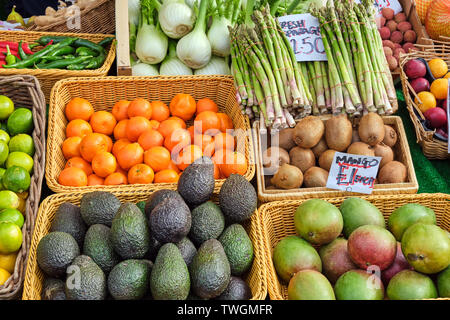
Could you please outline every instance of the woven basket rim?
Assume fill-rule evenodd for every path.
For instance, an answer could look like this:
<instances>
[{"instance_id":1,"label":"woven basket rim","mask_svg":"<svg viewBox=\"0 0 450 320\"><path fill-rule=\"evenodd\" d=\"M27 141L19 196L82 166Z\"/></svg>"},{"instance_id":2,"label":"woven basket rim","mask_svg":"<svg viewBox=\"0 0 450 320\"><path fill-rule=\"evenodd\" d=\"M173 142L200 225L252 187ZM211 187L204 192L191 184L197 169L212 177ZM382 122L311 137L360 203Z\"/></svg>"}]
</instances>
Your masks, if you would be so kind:
<instances>
[{"instance_id":1,"label":"woven basket rim","mask_svg":"<svg viewBox=\"0 0 450 320\"><path fill-rule=\"evenodd\" d=\"M45 98L37 78L31 75L17 75L6 77L0 76L0 81L2 87L9 86L13 87L22 86L28 87L28 99L32 101L32 109L34 127L32 135L35 147L33 174L32 173L28 199L27 197L26 201L25 222L22 228L23 240L15 265L15 269L12 275L0 288L0 299L15 299L22 289L25 275L25 270L28 257L31 240L39 205L44 175L46 144L45 129L46 131L46 111Z\"/></svg>"},{"instance_id":2,"label":"woven basket rim","mask_svg":"<svg viewBox=\"0 0 450 320\"><path fill-rule=\"evenodd\" d=\"M46 218L49 211L57 209L52 207L56 203L74 200L78 200L85 194L91 191L83 191L77 194L62 193L53 194L44 199L40 205L36 223L36 227L33 236L30 251L30 260L28 258L22 300L32 300L36 299L36 293L32 284L35 273L38 266L35 258L37 243L43 234L37 234L41 231L39 226L42 226ZM256 290L253 295L251 300L265 300L267 295L266 270L263 257L262 259L263 253L264 252L262 235L260 233L260 229L257 210L255 212L249 221L252 225L251 231L246 231L253 236L254 258L252 268L257 268L259 281L256 288L252 287L252 291ZM118 191L113 192L116 196L143 197L148 197L148 193L141 191L128 192Z\"/></svg>"}]
</instances>

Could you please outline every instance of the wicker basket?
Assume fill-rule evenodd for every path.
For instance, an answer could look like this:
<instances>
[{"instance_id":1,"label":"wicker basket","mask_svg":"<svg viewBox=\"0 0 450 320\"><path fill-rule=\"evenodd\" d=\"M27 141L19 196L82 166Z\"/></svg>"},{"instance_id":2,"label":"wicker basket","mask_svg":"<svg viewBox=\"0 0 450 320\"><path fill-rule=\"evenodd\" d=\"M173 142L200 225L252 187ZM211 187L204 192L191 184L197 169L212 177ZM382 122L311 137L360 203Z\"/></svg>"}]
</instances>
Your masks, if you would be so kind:
<instances>
[{"instance_id":1,"label":"wicker basket","mask_svg":"<svg viewBox=\"0 0 450 320\"><path fill-rule=\"evenodd\" d=\"M53 85L59 80L66 79L72 77L97 77L106 76L115 58L116 44L114 40L113 43L109 46L107 58L101 68L93 70L82 70L78 71L61 69L10 69L0 68L0 76L21 75L34 75L40 82L42 90L48 103ZM0 41L13 41L17 42L21 40L31 43L43 36L47 35L56 36L67 36L78 37L92 41L97 43L105 38L114 35L100 34L84 34L62 33L37 32L31 31L0 31Z\"/></svg>"},{"instance_id":2,"label":"wicker basket","mask_svg":"<svg viewBox=\"0 0 450 320\"><path fill-rule=\"evenodd\" d=\"M90 33L115 34L115 0L97 0L94 5L81 11L80 16L75 18L80 20L80 28L78 29L68 27L68 21L63 20L44 26L40 26L34 25L27 29L27 31L34 31L57 32L65 33L69 32L74 33Z\"/></svg>"},{"instance_id":3,"label":"wicker basket","mask_svg":"<svg viewBox=\"0 0 450 320\"><path fill-rule=\"evenodd\" d=\"M401 81L407 107L416 132L417 141L420 145L425 156L429 159L449 159L450 155L448 152L448 142L445 142L434 137L435 131L428 131L423 127L422 122L425 118L414 101L417 95L412 88L402 67L410 60L418 58L422 58L428 61L434 58L442 58L450 67L450 38L448 42L434 41L434 45L421 46L425 51L417 51L401 56L400 60L401 72Z\"/></svg>"},{"instance_id":4,"label":"wicker basket","mask_svg":"<svg viewBox=\"0 0 450 320\"><path fill-rule=\"evenodd\" d=\"M265 204L259 208L258 215L259 226L264 240L264 256L267 272L268 291L271 300L283 300L287 299L287 285L281 282L278 277L275 270L272 259L273 250L277 243L283 238L287 236L296 234L293 217L296 209L304 200L296 201L278 201ZM367 200L376 206L383 214L386 220L395 209L407 203L417 203L433 209L436 215L438 225L442 228L450 231L450 195L446 194L421 194L417 195L374 196L366 197L360 197ZM346 198L336 198L324 199L339 207Z\"/></svg>"},{"instance_id":5,"label":"wicker basket","mask_svg":"<svg viewBox=\"0 0 450 320\"><path fill-rule=\"evenodd\" d=\"M83 192L76 194L55 194L45 199L40 206L35 230L32 241L25 279L24 290L22 300L40 300L41 296L44 274L38 266L36 258L36 248L41 238L48 233L56 211L63 202L68 202L79 205ZM262 244L263 240L257 224L257 212L255 212L250 221L243 225L248 233L254 247L254 259L253 264L249 272L243 279L247 282L251 289L252 293L252 300L264 300L267 294L266 275L265 273L266 269L264 265ZM137 192L115 192L116 196L122 201L133 202L146 201L149 195L148 193L136 191Z\"/></svg>"},{"instance_id":6,"label":"wicker basket","mask_svg":"<svg viewBox=\"0 0 450 320\"><path fill-rule=\"evenodd\" d=\"M30 244L41 195L41 191L44 174L45 152L45 138L46 108L44 96L40 88L39 82L34 76L20 76L0 77L0 94L8 96L14 103L16 107L24 107L32 110L34 127L32 136L35 145L34 164L29 191L29 195L26 201L25 222L22 228L23 240L22 246L19 252L16 260L14 272L10 278L2 285L0 285L0 299L15 299L20 293L22 287L25 274L25 270Z\"/></svg>"},{"instance_id":7,"label":"wicker basket","mask_svg":"<svg viewBox=\"0 0 450 320\"><path fill-rule=\"evenodd\" d=\"M258 197L260 201L265 202L280 200L290 200L310 198L328 198L355 195L359 194L337 190L333 190L325 187L307 188L301 188L288 190L276 189L270 189L266 188L264 172L262 161L262 152L261 136L259 133L259 122L255 122L252 129L255 148L255 159L257 170L257 179ZM407 168L408 173L407 182L395 184L375 184L373 191L373 195L388 194L417 193L418 189L418 183L414 168L406 135L401 118L397 116L387 116L383 117L384 123L393 127L398 134L398 141L393 149L398 161L402 162ZM325 121L332 116L327 115L320 117Z\"/></svg>"},{"instance_id":8,"label":"wicker basket","mask_svg":"<svg viewBox=\"0 0 450 320\"><path fill-rule=\"evenodd\" d=\"M233 81L227 76L198 76L194 78L186 77L118 77L92 78L65 80L58 82L53 89L50 104L48 138L49 142L47 146L48 158L46 166L46 178L49 188L56 192L76 192L88 190L97 190L99 186L77 187L71 187L63 186L58 183L58 177L65 165L66 161L63 155L61 146L65 138L65 130L67 123L64 111L67 103L74 97L82 97L91 102L95 110L110 110L116 102L123 99L132 100L138 97L146 98L150 100L158 100L168 103L177 93L189 93L197 100L203 98L210 98L218 104L220 111L224 112L229 115L233 122L235 129L243 129L237 131L237 150L245 155L248 165L248 169L244 176L249 181L253 178L255 171L253 156L253 149L248 117L243 116L236 101ZM159 183L159 184L108 186L101 186L102 190L110 191L115 190L127 191L132 190L142 190L151 191L159 189L176 189L177 183ZM216 180L215 192L219 192L220 188L225 180Z\"/></svg>"}]
</instances>

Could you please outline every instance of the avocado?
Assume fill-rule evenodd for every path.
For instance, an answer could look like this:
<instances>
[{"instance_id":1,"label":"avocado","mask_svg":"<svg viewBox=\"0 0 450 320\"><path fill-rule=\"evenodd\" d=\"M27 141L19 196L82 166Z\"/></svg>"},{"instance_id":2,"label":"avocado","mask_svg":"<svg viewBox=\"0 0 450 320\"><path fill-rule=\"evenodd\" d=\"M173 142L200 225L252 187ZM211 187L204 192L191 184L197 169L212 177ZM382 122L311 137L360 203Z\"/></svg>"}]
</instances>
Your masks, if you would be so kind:
<instances>
[{"instance_id":1,"label":"avocado","mask_svg":"<svg viewBox=\"0 0 450 320\"><path fill-rule=\"evenodd\" d=\"M67 269L67 275L65 292L68 300L104 300L106 297L106 279L105 275L99 266L89 257L85 255L79 255Z\"/></svg>"},{"instance_id":2,"label":"avocado","mask_svg":"<svg viewBox=\"0 0 450 320\"><path fill-rule=\"evenodd\" d=\"M146 201L139 201L141 202L137 202L136 205L145 215L145 209Z\"/></svg>"},{"instance_id":3,"label":"avocado","mask_svg":"<svg viewBox=\"0 0 450 320\"><path fill-rule=\"evenodd\" d=\"M185 201L183 199L177 191L165 189L161 189L163 190L158 190L152 193L148 198L145 205L145 213L147 217L149 217L151 213L152 210L159 204L163 201L169 198L174 198Z\"/></svg>"},{"instance_id":4,"label":"avocado","mask_svg":"<svg viewBox=\"0 0 450 320\"><path fill-rule=\"evenodd\" d=\"M36 252L37 260L39 266L48 276L58 278L64 275L66 271L66 269L80 253L79 247L75 239L70 234L63 232L51 232L43 237L38 244Z\"/></svg>"},{"instance_id":5,"label":"avocado","mask_svg":"<svg viewBox=\"0 0 450 320\"><path fill-rule=\"evenodd\" d=\"M197 252L195 245L191 242L189 238L185 237L182 240L177 243L176 244L187 266L189 266L192 261L193 258Z\"/></svg>"},{"instance_id":6,"label":"avocado","mask_svg":"<svg viewBox=\"0 0 450 320\"><path fill-rule=\"evenodd\" d=\"M253 260L254 255L252 243L244 228L239 224L233 224L226 228L222 235L219 238L219 240L222 245L228 259L231 269L231 275L239 276L246 272L251 267Z\"/></svg>"},{"instance_id":7,"label":"avocado","mask_svg":"<svg viewBox=\"0 0 450 320\"><path fill-rule=\"evenodd\" d=\"M146 219L145 216L137 206L133 203L126 202L121 205L118 210L117 213L112 222L110 237L114 250L124 259L140 259L144 257L149 248L150 237Z\"/></svg>"},{"instance_id":8,"label":"avocado","mask_svg":"<svg viewBox=\"0 0 450 320\"><path fill-rule=\"evenodd\" d=\"M148 285L150 277L151 265L143 260L130 259L121 262L112 269L108 277L108 289L113 298L117 300L137 300L143 298L146 294L148 290Z\"/></svg>"},{"instance_id":9,"label":"avocado","mask_svg":"<svg viewBox=\"0 0 450 320\"><path fill-rule=\"evenodd\" d=\"M189 267L191 277L192 289L194 294L201 298L208 299L217 297L223 293L229 284L231 274L230 265L224 250L220 242L215 239L210 239L202 244Z\"/></svg>"},{"instance_id":10,"label":"avocado","mask_svg":"<svg viewBox=\"0 0 450 320\"><path fill-rule=\"evenodd\" d=\"M66 300L65 289L65 284L63 280L52 278L45 278L43 283L42 294L41 296L42 300Z\"/></svg>"},{"instance_id":11,"label":"avocado","mask_svg":"<svg viewBox=\"0 0 450 320\"><path fill-rule=\"evenodd\" d=\"M114 195L112 193L100 191L95 191L86 194L82 197L80 205L81 215L83 219L87 225L99 224L103 224L111 228L112 221L118 210L121 204L120 200Z\"/></svg>"},{"instance_id":12,"label":"avocado","mask_svg":"<svg viewBox=\"0 0 450 320\"><path fill-rule=\"evenodd\" d=\"M156 206L151 212L149 219L149 225L151 233L155 239L164 244L169 242L174 243L178 242L189 233L192 221L191 213L188 206L181 200L174 198L167 198Z\"/></svg>"},{"instance_id":13,"label":"avocado","mask_svg":"<svg viewBox=\"0 0 450 320\"><path fill-rule=\"evenodd\" d=\"M204 242L210 239L216 239L220 236L224 229L225 224L225 220L223 215L219 207L211 201L207 201L199 206L192 210L192 223L191 228L189 233L189 237L196 245L200 245Z\"/></svg>"},{"instance_id":14,"label":"avocado","mask_svg":"<svg viewBox=\"0 0 450 320\"><path fill-rule=\"evenodd\" d=\"M183 172L178 181L178 191L188 205L192 206L199 205L209 200L214 191L215 182L214 175L214 165L211 159L207 157L201 157L188 166Z\"/></svg>"},{"instance_id":15,"label":"avocado","mask_svg":"<svg viewBox=\"0 0 450 320\"><path fill-rule=\"evenodd\" d=\"M97 265L102 269L105 274L109 273L114 266L121 260L114 250L113 245L110 239L110 228L104 225L96 224L89 227L84 240L83 253L84 254L92 258Z\"/></svg>"},{"instance_id":16,"label":"avocado","mask_svg":"<svg viewBox=\"0 0 450 320\"><path fill-rule=\"evenodd\" d=\"M64 232L71 234L77 242L81 249L87 228L81 216L80 209L79 207L68 202L66 202L61 204L56 212L51 226L50 231L51 232L57 231Z\"/></svg>"},{"instance_id":17,"label":"avocado","mask_svg":"<svg viewBox=\"0 0 450 320\"><path fill-rule=\"evenodd\" d=\"M250 300L252 296L251 288L249 286L245 281L240 278L233 276L231 276L229 284L223 293L218 297L217 296L217 300Z\"/></svg>"},{"instance_id":18,"label":"avocado","mask_svg":"<svg viewBox=\"0 0 450 320\"><path fill-rule=\"evenodd\" d=\"M171 243L167 243L162 246L157 256L151 272L150 283L150 287L152 295L155 300L185 300L189 294L190 288L190 278L187 266L179 250L175 244Z\"/></svg>"},{"instance_id":19,"label":"avocado","mask_svg":"<svg viewBox=\"0 0 450 320\"><path fill-rule=\"evenodd\" d=\"M257 196L254 188L243 176L236 174L232 174L226 180L222 186L219 195L219 205L228 223L242 222L250 218L257 208Z\"/></svg>"}]
</instances>

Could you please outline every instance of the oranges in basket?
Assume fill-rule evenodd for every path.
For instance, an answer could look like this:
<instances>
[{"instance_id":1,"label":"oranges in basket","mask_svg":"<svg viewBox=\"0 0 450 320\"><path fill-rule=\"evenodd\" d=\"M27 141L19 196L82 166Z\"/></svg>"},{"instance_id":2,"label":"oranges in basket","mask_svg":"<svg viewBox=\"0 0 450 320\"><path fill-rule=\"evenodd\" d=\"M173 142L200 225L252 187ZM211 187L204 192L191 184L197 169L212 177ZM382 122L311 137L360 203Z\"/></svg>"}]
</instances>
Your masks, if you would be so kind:
<instances>
[{"instance_id":1,"label":"oranges in basket","mask_svg":"<svg viewBox=\"0 0 450 320\"><path fill-rule=\"evenodd\" d=\"M236 145L233 123L228 115L220 112L216 103L210 99L201 99L197 101L189 94L177 94L168 105L160 101L153 101L140 97L131 101L125 100L117 101L111 109L96 111L90 102L82 98L75 98L67 104L65 112L68 123L66 127L66 138L61 147L66 161L65 167L59 175L58 182L63 185L76 187L89 186L162 183L176 183L182 171L197 159L203 156L211 157L215 164L215 179L226 178L233 173L245 174L247 167L245 155L235 151Z\"/></svg>"}]
</instances>

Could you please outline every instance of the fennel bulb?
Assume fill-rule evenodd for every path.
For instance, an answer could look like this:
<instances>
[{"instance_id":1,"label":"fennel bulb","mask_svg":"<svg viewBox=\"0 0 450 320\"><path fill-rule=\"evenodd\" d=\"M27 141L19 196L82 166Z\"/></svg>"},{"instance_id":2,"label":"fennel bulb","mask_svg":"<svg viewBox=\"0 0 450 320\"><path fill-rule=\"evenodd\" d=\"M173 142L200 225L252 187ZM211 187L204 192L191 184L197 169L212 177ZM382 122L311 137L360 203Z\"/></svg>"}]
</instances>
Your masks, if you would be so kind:
<instances>
[{"instance_id":1,"label":"fennel bulb","mask_svg":"<svg viewBox=\"0 0 450 320\"><path fill-rule=\"evenodd\" d=\"M194 7L194 5L198 5L199 0L185 0L185 2L189 7L193 9Z\"/></svg>"},{"instance_id":2,"label":"fennel bulb","mask_svg":"<svg viewBox=\"0 0 450 320\"><path fill-rule=\"evenodd\" d=\"M140 0L128 0L128 11L129 23L131 23L136 26L139 24L139 20L141 8L140 7Z\"/></svg>"},{"instance_id":3,"label":"fennel bulb","mask_svg":"<svg viewBox=\"0 0 450 320\"><path fill-rule=\"evenodd\" d=\"M157 64L164 60L167 53L168 45L168 38L161 30L159 26L154 25L153 13L155 8L151 5L151 0L142 0L141 3L142 10L139 24L139 28L136 39L135 51L137 56L142 62L150 64Z\"/></svg>"},{"instance_id":4,"label":"fennel bulb","mask_svg":"<svg viewBox=\"0 0 450 320\"><path fill-rule=\"evenodd\" d=\"M195 15L192 9L186 4L184 0L165 0L162 5L159 9L158 19L162 29L167 36L174 39L179 39L188 33L193 29L195 21Z\"/></svg>"},{"instance_id":5,"label":"fennel bulb","mask_svg":"<svg viewBox=\"0 0 450 320\"><path fill-rule=\"evenodd\" d=\"M193 74L192 70L188 67L180 60L178 58L176 54L176 43L172 40L169 44L169 54L166 58L162 63L160 67L160 75L169 75L173 76L182 75L191 75Z\"/></svg>"},{"instance_id":6,"label":"fennel bulb","mask_svg":"<svg viewBox=\"0 0 450 320\"><path fill-rule=\"evenodd\" d=\"M212 54L223 57L229 56L231 51L230 42L229 26L231 27L230 21L224 17L215 17L207 35L210 43L211 44Z\"/></svg>"},{"instance_id":7,"label":"fennel bulb","mask_svg":"<svg viewBox=\"0 0 450 320\"><path fill-rule=\"evenodd\" d=\"M179 40L177 47L177 55L182 62L192 69L198 69L203 67L211 60L211 45L205 33L206 27L206 15L209 3L210 0L201 0L199 15L194 29L188 34Z\"/></svg>"},{"instance_id":8,"label":"fennel bulb","mask_svg":"<svg viewBox=\"0 0 450 320\"><path fill-rule=\"evenodd\" d=\"M147 63L138 62L132 66L132 76L155 76L159 75L159 73L157 67L153 65L145 64Z\"/></svg>"},{"instance_id":9,"label":"fennel bulb","mask_svg":"<svg viewBox=\"0 0 450 320\"><path fill-rule=\"evenodd\" d=\"M194 74L197 75L231 75L231 72L229 67L224 58L213 56L210 61L205 67L195 70Z\"/></svg>"}]
</instances>

